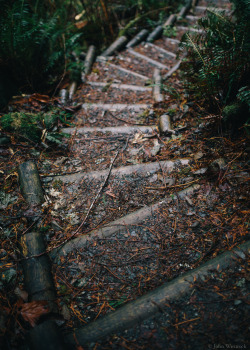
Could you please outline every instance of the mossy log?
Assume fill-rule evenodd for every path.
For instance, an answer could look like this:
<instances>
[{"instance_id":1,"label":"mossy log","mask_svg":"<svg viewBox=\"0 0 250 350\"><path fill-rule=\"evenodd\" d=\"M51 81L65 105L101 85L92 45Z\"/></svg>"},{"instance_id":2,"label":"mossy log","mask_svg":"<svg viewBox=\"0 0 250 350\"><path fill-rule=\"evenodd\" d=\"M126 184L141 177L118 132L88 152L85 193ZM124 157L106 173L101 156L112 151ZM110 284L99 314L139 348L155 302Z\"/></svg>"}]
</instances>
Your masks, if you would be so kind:
<instances>
[{"instance_id":1,"label":"mossy log","mask_svg":"<svg viewBox=\"0 0 250 350\"><path fill-rule=\"evenodd\" d=\"M250 241L232 250L233 251L228 251L206 263L202 266L183 275L145 295L102 318L89 324L88 326L78 329L67 337L66 341L71 344L77 344L85 347L87 343L95 342L104 337L106 337L130 328L166 309L166 304L170 302L175 301L192 292L195 281L200 278L204 278L210 274L214 270L220 272L227 267L235 265L237 262L237 258L246 258L246 254L249 254L250 250Z\"/></svg>"},{"instance_id":2,"label":"mossy log","mask_svg":"<svg viewBox=\"0 0 250 350\"><path fill-rule=\"evenodd\" d=\"M38 255L43 254L46 250L44 240L40 232L29 232L22 236L20 241L21 247L22 257L26 259L22 263L24 274L24 278L25 288L28 293L31 300L44 300L48 301L50 305L53 312L57 311L54 304L56 299L56 294L52 275L51 270L50 258L46 255L37 256ZM34 258L29 257L38 256Z\"/></svg>"},{"instance_id":3,"label":"mossy log","mask_svg":"<svg viewBox=\"0 0 250 350\"><path fill-rule=\"evenodd\" d=\"M46 253L45 255L46 249L42 233L38 231L39 232L28 232L21 236L20 242L22 257L22 263L24 275L25 290L29 293L29 301L35 301L40 300L47 301L50 313L48 315L58 313L56 302L56 293L54 285L49 257ZM29 348L32 350L65 349L65 347L62 342L62 338L54 321L48 319L44 319L32 328L28 335ZM38 206L44 202L44 197L37 167L31 160L20 165L18 170L19 176L20 186L23 196L31 207Z\"/></svg>"},{"instance_id":4,"label":"mossy log","mask_svg":"<svg viewBox=\"0 0 250 350\"><path fill-rule=\"evenodd\" d=\"M27 161L27 162L21 164L18 169L20 188L22 194L27 203L32 206L40 205L41 204L45 201L40 179L37 167L35 163L31 161Z\"/></svg>"}]
</instances>

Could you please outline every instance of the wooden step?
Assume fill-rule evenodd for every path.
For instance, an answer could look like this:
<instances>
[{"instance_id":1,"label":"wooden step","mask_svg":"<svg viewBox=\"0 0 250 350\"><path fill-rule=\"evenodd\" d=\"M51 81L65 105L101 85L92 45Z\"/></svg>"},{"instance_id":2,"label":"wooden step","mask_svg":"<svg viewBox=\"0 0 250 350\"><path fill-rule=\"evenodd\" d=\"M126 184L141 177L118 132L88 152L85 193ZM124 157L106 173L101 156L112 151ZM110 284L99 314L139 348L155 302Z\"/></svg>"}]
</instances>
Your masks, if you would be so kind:
<instances>
[{"instance_id":1,"label":"wooden step","mask_svg":"<svg viewBox=\"0 0 250 350\"><path fill-rule=\"evenodd\" d=\"M154 173L158 171L164 171L164 173L169 173L173 171L176 165L189 165L189 159L178 159L173 161L163 161L148 163L144 163L133 165L125 166L113 169L112 172L113 175L121 177L121 176L130 175L135 173L140 174L145 174L149 175ZM101 179L108 175L109 169L100 171L82 172L68 175L56 176L52 177L62 181L66 183L71 182L69 183L81 181L83 178L94 179Z\"/></svg>"},{"instance_id":2,"label":"wooden step","mask_svg":"<svg viewBox=\"0 0 250 350\"><path fill-rule=\"evenodd\" d=\"M132 49L128 49L127 51L132 55L139 58L144 60L151 64L151 65L157 67L155 68L164 69L168 70L169 68L169 67L161 63L146 56L139 53Z\"/></svg>"},{"instance_id":3,"label":"wooden step","mask_svg":"<svg viewBox=\"0 0 250 350\"><path fill-rule=\"evenodd\" d=\"M154 131L155 133L157 129L156 126L141 126L138 125L134 126L119 126L100 128L102 127L89 127L71 128L67 128L61 129L62 132L66 134L84 134L98 132L106 133L119 134L132 134L137 132L148 133Z\"/></svg>"},{"instance_id":4,"label":"wooden step","mask_svg":"<svg viewBox=\"0 0 250 350\"><path fill-rule=\"evenodd\" d=\"M152 105L148 104L114 104L94 103L84 103L83 105L82 103L82 108L87 110L92 109L101 109L104 111L121 111L125 110L138 112L144 109L148 109L152 107Z\"/></svg>"},{"instance_id":5,"label":"wooden step","mask_svg":"<svg viewBox=\"0 0 250 350\"><path fill-rule=\"evenodd\" d=\"M152 90L152 88L151 87L137 86L138 85L121 84L113 83L109 85L107 82L93 82L89 81L86 83L92 86L100 87L104 87L108 86L111 88L121 89L135 91L147 92L151 92Z\"/></svg>"}]
</instances>

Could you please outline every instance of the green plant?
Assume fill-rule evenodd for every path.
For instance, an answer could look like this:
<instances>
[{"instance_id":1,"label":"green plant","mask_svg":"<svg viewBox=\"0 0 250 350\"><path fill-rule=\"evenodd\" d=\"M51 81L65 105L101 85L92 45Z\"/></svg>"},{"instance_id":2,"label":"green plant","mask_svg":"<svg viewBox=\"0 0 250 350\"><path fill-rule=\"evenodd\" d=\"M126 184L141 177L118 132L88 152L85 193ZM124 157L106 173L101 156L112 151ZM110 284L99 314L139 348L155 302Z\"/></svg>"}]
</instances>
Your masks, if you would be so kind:
<instances>
[{"instance_id":1,"label":"green plant","mask_svg":"<svg viewBox=\"0 0 250 350\"><path fill-rule=\"evenodd\" d=\"M18 112L6 114L1 117L0 121L0 125L3 130L11 133L18 138L35 143L44 142L47 140L48 142L56 144L62 144L62 139L65 135L53 130L57 126L59 119L61 122L65 121L66 116L65 116L64 112L60 112L56 109L46 113L36 113L38 114L30 113Z\"/></svg>"},{"instance_id":2,"label":"green plant","mask_svg":"<svg viewBox=\"0 0 250 350\"><path fill-rule=\"evenodd\" d=\"M250 0L233 0L235 8L233 17L228 17L222 12L211 10L207 11L207 16L201 19L199 23L205 32L196 36L192 36L188 32L183 40L182 44L188 51L189 55L187 60L182 66L188 81L187 87L199 97L204 97L210 102L210 106L218 110L223 106L235 100L240 88L248 84L250 72L249 66L250 50L250 28L249 24L250 8Z\"/></svg>"},{"instance_id":3,"label":"green plant","mask_svg":"<svg viewBox=\"0 0 250 350\"><path fill-rule=\"evenodd\" d=\"M68 61L70 53L78 44L81 34L79 31L69 19L68 13L70 2L65 0L45 1L41 3L36 0L13 0L8 2L0 0L1 11L0 26L0 69L7 70L11 79L19 86L26 87L26 90L39 88L40 91L49 82L57 80L62 73Z\"/></svg>"}]
</instances>

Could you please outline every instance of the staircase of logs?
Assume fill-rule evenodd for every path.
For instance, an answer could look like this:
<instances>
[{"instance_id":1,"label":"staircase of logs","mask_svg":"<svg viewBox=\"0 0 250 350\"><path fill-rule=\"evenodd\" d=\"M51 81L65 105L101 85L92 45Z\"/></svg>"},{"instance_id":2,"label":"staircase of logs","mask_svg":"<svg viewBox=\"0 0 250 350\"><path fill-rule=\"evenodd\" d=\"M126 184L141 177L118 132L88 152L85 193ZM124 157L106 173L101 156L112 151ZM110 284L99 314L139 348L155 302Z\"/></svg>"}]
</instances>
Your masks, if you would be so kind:
<instances>
[{"instance_id":1,"label":"staircase of logs","mask_svg":"<svg viewBox=\"0 0 250 350\"><path fill-rule=\"evenodd\" d=\"M162 105L170 96L161 86L171 85L186 52L181 52L177 59L177 54L181 38L187 31L191 35L202 31L197 24L198 19L203 16L208 6L230 10L228 1L220 0L216 1L202 0L198 1L189 1L178 14L171 14L163 24L156 27L151 33L143 28L130 42L125 35L119 38L99 56L95 56L96 51L94 46L90 46L85 59L85 68L82 74L82 84L79 88L74 81L68 91L61 90L61 102L64 103L69 99L82 105L76 121L76 127L61 130L66 134L72 135L72 141L76 147L76 154L84 161L84 149L78 147L84 139L88 140L91 150L98 147L98 139L107 139L110 144L117 136L120 141L120 147L117 153L110 152L109 166L104 169L96 163L90 171L81 171L69 174L57 174L56 179L61 181L68 193L74 192L76 198L83 179L94 183L98 191L93 203L98 200L111 175L118 178L128 175L136 174L143 178L161 171L167 176L178 166L184 166L190 163L188 159L165 160L148 162L133 161L130 166L121 158L134 152L132 140L136 135L149 139L158 134L165 141L182 131L173 129L171 117L164 112ZM103 337L128 328L158 312L160 307L164 305L165 301L188 292L190 283L199 275L206 275L210 269L218 266L218 260L222 268L232 258L229 253L203 267L203 270L194 271L152 292L92 323L67 336L64 341L72 348L80 345L84 348L87 343L94 342ZM79 234L80 230L76 231L73 236L66 240L55 250L50 253L51 257L60 269L60 258L84 247L91 241L108 238L116 234L125 234L130 227L135 227L154 217L154 212L170 198L163 198L148 203L136 210L130 209L125 216L117 217L85 234ZM52 348L64 348L52 321L47 320L32 331L30 346L35 349L47 349L51 341L41 341L44 330L50 333ZM175 194L178 200L195 192L199 185L195 184ZM34 274L46 273L35 265L43 263L39 257L32 259ZM51 275L39 284L39 288L51 288ZM30 247L30 256L43 253L32 243L35 248ZM30 237L30 233L22 243L24 256ZM31 277L25 269L28 262L24 262L24 272L29 282ZM43 195L38 190L38 203L41 204ZM47 188L53 178L47 177L46 182ZM49 263L45 258L45 269L49 270ZM32 283L29 292L37 295L38 291L33 292ZM46 294L42 294L41 299L46 298ZM27 198L28 202L37 200ZM53 291L51 298L56 298ZM156 149L161 146L155 143ZM28 168L34 167L28 163ZM32 185L32 180L26 191ZM163 32L171 33L166 36ZM33 174L33 179L38 176Z\"/></svg>"}]
</instances>

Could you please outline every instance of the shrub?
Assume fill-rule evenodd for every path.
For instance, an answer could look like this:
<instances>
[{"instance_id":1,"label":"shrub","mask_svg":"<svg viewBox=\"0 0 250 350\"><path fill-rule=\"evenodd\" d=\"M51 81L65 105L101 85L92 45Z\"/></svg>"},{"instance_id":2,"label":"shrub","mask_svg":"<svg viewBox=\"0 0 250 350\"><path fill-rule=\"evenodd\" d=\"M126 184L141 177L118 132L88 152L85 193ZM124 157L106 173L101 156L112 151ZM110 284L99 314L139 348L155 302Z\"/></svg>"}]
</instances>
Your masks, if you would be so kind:
<instances>
[{"instance_id":1,"label":"shrub","mask_svg":"<svg viewBox=\"0 0 250 350\"><path fill-rule=\"evenodd\" d=\"M250 66L249 67L250 49L250 27L249 23L250 9L250 0L234 0L234 14L230 17L221 12L214 10L208 10L206 17L202 18L199 22L204 31L203 33L192 37L188 32L183 40L182 45L186 47L189 55L186 62L183 67L188 83L188 87L199 97L205 97L209 102L211 107L217 111L227 104L233 102L236 98L241 88L249 84Z\"/></svg>"}]
</instances>

